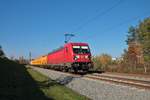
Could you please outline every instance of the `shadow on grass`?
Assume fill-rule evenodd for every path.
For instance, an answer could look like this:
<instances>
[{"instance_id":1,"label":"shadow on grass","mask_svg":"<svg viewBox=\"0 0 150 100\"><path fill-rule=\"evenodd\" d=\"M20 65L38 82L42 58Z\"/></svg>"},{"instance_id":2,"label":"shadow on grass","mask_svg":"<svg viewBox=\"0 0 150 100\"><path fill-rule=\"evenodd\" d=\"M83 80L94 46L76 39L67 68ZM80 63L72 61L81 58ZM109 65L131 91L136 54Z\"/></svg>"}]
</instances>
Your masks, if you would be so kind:
<instances>
[{"instance_id":1,"label":"shadow on grass","mask_svg":"<svg viewBox=\"0 0 150 100\"><path fill-rule=\"evenodd\" d=\"M60 77L55 80L57 82L61 84L62 85L66 85L70 83L70 81L71 83L73 79L74 80L76 78L80 78L84 77L84 75L90 74L97 73L101 74L105 72L104 71L99 71L93 70L86 72L80 72L74 73L72 74L81 75L76 77L77 76L64 76L66 77L62 76Z\"/></svg>"},{"instance_id":2,"label":"shadow on grass","mask_svg":"<svg viewBox=\"0 0 150 100\"><path fill-rule=\"evenodd\" d=\"M62 85L66 85L70 83L75 79L84 77L84 75L90 74L97 73L101 74L105 72L103 71L91 70L87 72L81 72L83 71L75 73L73 72L67 72L69 73L77 75L81 75L79 76L63 76L63 75L59 77L54 80L50 80L52 79L43 82L40 84L38 85L42 86L42 88L46 87L46 88L54 85L58 83ZM45 85L42 85L43 84Z\"/></svg>"},{"instance_id":3,"label":"shadow on grass","mask_svg":"<svg viewBox=\"0 0 150 100\"><path fill-rule=\"evenodd\" d=\"M66 85L70 83L75 77L70 76L66 76L64 77L60 77L55 80L57 82L61 84L62 85Z\"/></svg>"},{"instance_id":4,"label":"shadow on grass","mask_svg":"<svg viewBox=\"0 0 150 100\"><path fill-rule=\"evenodd\" d=\"M90 74L97 73L101 74L105 72L104 71L100 71L92 70L93 71L84 72L80 72L74 73L72 74L81 75L79 76L67 76L63 77L65 76L60 76L59 78L55 79L55 81L63 85L66 85L70 83L71 82L73 81L71 80L75 80L73 79L77 78L75 79L84 77L84 75Z\"/></svg>"},{"instance_id":5,"label":"shadow on grass","mask_svg":"<svg viewBox=\"0 0 150 100\"><path fill-rule=\"evenodd\" d=\"M52 100L52 98L49 98L45 96L43 92L39 89L38 85L33 79L27 71L27 68L23 65L21 65L7 59L1 59L0 57L0 100ZM50 83L49 85L51 85Z\"/></svg>"},{"instance_id":6,"label":"shadow on grass","mask_svg":"<svg viewBox=\"0 0 150 100\"><path fill-rule=\"evenodd\" d=\"M64 76L66 77L63 76L61 77L60 77L54 80L50 79L45 81L39 82L37 83L39 87L40 86L42 88L49 88L56 85L66 85L70 83L75 77L69 76Z\"/></svg>"}]
</instances>

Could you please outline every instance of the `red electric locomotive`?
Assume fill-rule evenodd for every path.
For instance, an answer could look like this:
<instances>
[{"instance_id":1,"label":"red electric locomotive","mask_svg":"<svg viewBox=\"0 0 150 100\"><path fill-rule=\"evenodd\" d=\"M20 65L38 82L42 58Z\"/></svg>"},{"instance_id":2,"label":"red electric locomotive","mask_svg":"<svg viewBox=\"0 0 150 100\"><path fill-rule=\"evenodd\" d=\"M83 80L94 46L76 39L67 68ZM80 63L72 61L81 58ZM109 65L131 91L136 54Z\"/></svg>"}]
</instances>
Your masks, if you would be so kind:
<instances>
[{"instance_id":1,"label":"red electric locomotive","mask_svg":"<svg viewBox=\"0 0 150 100\"><path fill-rule=\"evenodd\" d=\"M52 52L47 55L47 63L51 68L55 68L56 69L68 71L71 70L72 72L72 70L76 72L80 70L84 71L88 71L89 69L93 67L92 61L91 60L91 56L90 49L87 43L66 43L64 46L64 47L59 48L59 49Z\"/></svg>"}]
</instances>

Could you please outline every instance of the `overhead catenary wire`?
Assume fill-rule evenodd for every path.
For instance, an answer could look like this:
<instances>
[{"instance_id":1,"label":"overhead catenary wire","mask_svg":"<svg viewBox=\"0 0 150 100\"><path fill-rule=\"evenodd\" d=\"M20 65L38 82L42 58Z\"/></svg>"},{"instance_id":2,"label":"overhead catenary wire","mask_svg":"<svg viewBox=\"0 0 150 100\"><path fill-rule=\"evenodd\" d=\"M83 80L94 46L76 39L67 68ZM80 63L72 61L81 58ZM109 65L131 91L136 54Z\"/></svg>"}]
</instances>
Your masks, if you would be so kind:
<instances>
[{"instance_id":1,"label":"overhead catenary wire","mask_svg":"<svg viewBox=\"0 0 150 100\"><path fill-rule=\"evenodd\" d=\"M72 32L69 34L74 34L74 36L76 32L84 28L85 26L94 21L98 18L101 18L99 17L103 16L115 8L124 1L122 0L118 0L115 4L103 11L99 13L95 16L89 19L85 22L83 23L79 26ZM68 41L71 40L71 37L69 37ZM97 12L99 12L98 10Z\"/></svg>"},{"instance_id":2,"label":"overhead catenary wire","mask_svg":"<svg viewBox=\"0 0 150 100\"><path fill-rule=\"evenodd\" d=\"M138 19L139 19L147 14L149 14L150 12L149 10L148 12L144 13L140 16L135 16L129 19L123 21L117 24L112 26L113 27L108 27L103 30L102 33L105 33L115 29L122 26L123 25L127 23L132 22ZM92 34L93 35L88 36L88 38L92 38L96 36Z\"/></svg>"},{"instance_id":3,"label":"overhead catenary wire","mask_svg":"<svg viewBox=\"0 0 150 100\"><path fill-rule=\"evenodd\" d=\"M89 19L85 22L83 23L79 26L72 32L70 33L74 34L78 31L84 28L85 26L94 21L98 18L102 17L103 16L111 11L123 2L123 0L118 0L115 4L103 11L99 13L95 16Z\"/></svg>"}]
</instances>

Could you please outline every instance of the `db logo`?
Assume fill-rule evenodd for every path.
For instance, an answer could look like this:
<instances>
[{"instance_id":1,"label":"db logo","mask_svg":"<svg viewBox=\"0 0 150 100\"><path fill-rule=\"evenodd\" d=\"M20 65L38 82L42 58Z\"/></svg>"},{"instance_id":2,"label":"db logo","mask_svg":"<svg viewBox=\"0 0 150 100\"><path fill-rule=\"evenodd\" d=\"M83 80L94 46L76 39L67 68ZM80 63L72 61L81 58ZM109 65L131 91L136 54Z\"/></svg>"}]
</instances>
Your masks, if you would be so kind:
<instances>
[{"instance_id":1,"label":"db logo","mask_svg":"<svg viewBox=\"0 0 150 100\"><path fill-rule=\"evenodd\" d=\"M85 56L81 56L81 59L85 58L83 57Z\"/></svg>"}]
</instances>

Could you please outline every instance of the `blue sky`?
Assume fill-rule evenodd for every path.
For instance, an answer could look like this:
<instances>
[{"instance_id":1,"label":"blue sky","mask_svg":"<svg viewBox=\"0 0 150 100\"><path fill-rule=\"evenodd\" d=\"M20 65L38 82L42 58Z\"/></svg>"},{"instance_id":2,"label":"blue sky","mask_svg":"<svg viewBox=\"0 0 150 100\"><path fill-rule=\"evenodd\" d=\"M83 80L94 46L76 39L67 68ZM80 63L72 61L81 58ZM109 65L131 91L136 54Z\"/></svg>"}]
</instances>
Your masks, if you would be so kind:
<instances>
[{"instance_id":1,"label":"blue sky","mask_svg":"<svg viewBox=\"0 0 150 100\"><path fill-rule=\"evenodd\" d=\"M30 50L34 58L40 55L45 54L55 49L64 44L64 33L74 33L75 37L70 41L77 42L86 42L90 44L92 54L95 55L103 53L108 53L114 57L118 57L123 53L123 49L127 48L125 41L128 29L131 25L136 26L140 20L142 20L150 15L150 0L0 0L0 44L3 48L7 56L16 56L14 57L23 56L28 57ZM107 10L112 7L114 7L110 10Z\"/></svg>"}]
</instances>

